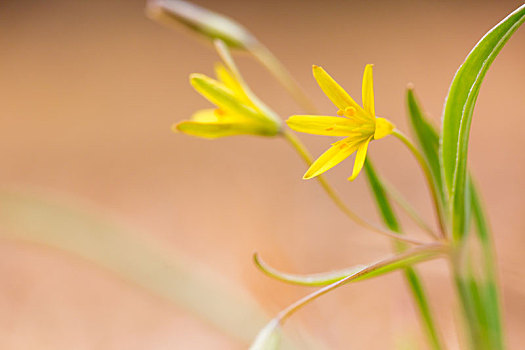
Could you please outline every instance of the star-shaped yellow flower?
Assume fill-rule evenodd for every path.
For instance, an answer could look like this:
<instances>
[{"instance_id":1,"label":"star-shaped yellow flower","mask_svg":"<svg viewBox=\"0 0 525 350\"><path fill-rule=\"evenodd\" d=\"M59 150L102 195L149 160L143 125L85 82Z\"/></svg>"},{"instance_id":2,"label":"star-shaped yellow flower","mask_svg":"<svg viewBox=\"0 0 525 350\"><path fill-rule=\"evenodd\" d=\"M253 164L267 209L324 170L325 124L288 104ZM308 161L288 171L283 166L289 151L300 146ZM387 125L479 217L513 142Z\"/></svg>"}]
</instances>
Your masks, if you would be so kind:
<instances>
[{"instance_id":1,"label":"star-shaped yellow flower","mask_svg":"<svg viewBox=\"0 0 525 350\"><path fill-rule=\"evenodd\" d=\"M356 154L353 172L349 180L354 180L362 169L370 141L380 139L392 133L395 127L392 123L385 119L375 116L372 65L368 64L365 68L362 87L362 97L363 107L357 104L339 84L321 67L313 66L313 74L319 85L328 98L340 109L337 113L340 117L330 116L298 115L291 116L286 123L295 131L319 135L336 136L346 136L341 140L336 142L313 163L305 174L303 179L310 179L323 173L341 162L355 152Z\"/></svg>"},{"instance_id":2,"label":"star-shaped yellow flower","mask_svg":"<svg viewBox=\"0 0 525 350\"><path fill-rule=\"evenodd\" d=\"M217 107L213 109L205 109L198 111L192 116L191 120L183 121L173 126L173 130L185 133L194 136L212 139L220 137L245 134L246 135L275 136L280 132L281 126L280 118L255 96L244 82L233 61L226 46L218 40L215 45L225 64L218 63L215 68L217 80L202 74L190 74L190 82L193 88Z\"/></svg>"}]
</instances>

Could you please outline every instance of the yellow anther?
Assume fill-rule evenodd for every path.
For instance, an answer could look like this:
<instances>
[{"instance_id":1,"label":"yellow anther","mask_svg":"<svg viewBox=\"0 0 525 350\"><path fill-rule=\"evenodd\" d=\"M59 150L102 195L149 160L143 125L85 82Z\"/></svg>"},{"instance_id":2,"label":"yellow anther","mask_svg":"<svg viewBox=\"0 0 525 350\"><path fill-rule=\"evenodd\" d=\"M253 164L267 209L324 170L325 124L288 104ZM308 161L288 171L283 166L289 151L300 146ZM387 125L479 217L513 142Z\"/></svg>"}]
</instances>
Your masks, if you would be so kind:
<instances>
[{"instance_id":1,"label":"yellow anther","mask_svg":"<svg viewBox=\"0 0 525 350\"><path fill-rule=\"evenodd\" d=\"M355 108L350 106L351 107L347 107L345 110L346 115L351 116L352 116L356 113L356 109Z\"/></svg>"}]
</instances>

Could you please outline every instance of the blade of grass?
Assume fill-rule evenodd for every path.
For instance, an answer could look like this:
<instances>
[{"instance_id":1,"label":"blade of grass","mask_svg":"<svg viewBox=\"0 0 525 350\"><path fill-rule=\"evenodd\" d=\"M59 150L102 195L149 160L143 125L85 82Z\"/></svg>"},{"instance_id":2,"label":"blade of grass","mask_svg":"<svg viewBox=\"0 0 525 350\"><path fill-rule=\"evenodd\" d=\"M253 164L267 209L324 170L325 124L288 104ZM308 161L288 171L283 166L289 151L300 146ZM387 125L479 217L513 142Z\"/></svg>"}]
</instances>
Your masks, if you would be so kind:
<instances>
[{"instance_id":1,"label":"blade of grass","mask_svg":"<svg viewBox=\"0 0 525 350\"><path fill-rule=\"evenodd\" d=\"M411 267L404 268L404 273L416 304L427 335L428 340L433 349L437 350L445 348L439 334L428 300L423 284L417 272ZM372 191L374 195L375 201L385 225L391 230L401 234L401 229L400 224L394 212L384 187L381 180L378 176L370 160L368 158L365 163L365 172ZM396 243L396 249L403 252L406 248L406 245Z\"/></svg>"},{"instance_id":2,"label":"blade of grass","mask_svg":"<svg viewBox=\"0 0 525 350\"><path fill-rule=\"evenodd\" d=\"M467 222L466 218L467 196L467 161L470 126L475 105L483 79L491 64L504 45L518 28L525 20L525 5L522 5L489 31L475 46L457 72L450 87L444 108L443 119L443 132L440 145L440 155L443 166L443 171L451 215L452 225L452 231L455 241L459 241L466 232Z\"/></svg>"},{"instance_id":3,"label":"blade of grass","mask_svg":"<svg viewBox=\"0 0 525 350\"><path fill-rule=\"evenodd\" d=\"M426 117L414 92L413 87L409 87L407 90L406 99L408 114L412 132L413 132L419 148L426 159L429 165L436 188L436 190L443 205L445 200L439 155L439 134L434 126L429 121Z\"/></svg>"}]
</instances>

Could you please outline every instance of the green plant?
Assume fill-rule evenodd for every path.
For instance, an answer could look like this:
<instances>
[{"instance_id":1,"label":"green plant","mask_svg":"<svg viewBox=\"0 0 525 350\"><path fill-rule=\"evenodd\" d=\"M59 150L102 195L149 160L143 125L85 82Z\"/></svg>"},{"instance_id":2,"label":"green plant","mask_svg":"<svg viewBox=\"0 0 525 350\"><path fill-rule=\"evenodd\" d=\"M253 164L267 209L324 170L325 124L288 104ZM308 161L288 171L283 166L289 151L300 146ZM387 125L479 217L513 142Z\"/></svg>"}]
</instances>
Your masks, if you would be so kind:
<instances>
[{"instance_id":1,"label":"green plant","mask_svg":"<svg viewBox=\"0 0 525 350\"><path fill-rule=\"evenodd\" d=\"M370 264L324 274L300 275L285 273L267 265L258 255L254 256L255 263L265 274L288 283L322 287L316 291L284 309L262 330L251 349L278 349L281 325L295 312L310 302L334 289L349 283L375 277L399 269L403 270L424 324L429 344L434 350L444 348L422 281L413 266L424 261L440 258L449 260L465 321L465 336L470 349L501 349L505 348L493 249L489 230L478 192L468 170L467 157L470 126L477 96L485 74L500 50L525 19L525 5L521 6L500 22L479 41L456 73L445 101L442 129L438 131L426 118L412 88L408 88L406 98L409 119L416 144L386 119L377 117L374 110L372 66L366 66L363 81L363 106L359 105L322 68L314 66L314 75L321 88L337 108L337 116L318 116L315 108L283 66L268 49L241 25L223 16L181 0L158 0L148 2L148 15L169 24L183 24L213 42L224 63L216 69L217 79L192 74L191 82L197 91L214 104L217 108L197 112L190 120L176 124L173 130L200 137L215 138L243 134L284 138L310 167L303 178L316 178L327 194L350 219L367 229L392 239L394 254ZM381 178L366 155L369 143L390 135L398 138L414 156L423 172L433 200L439 230L434 231L398 193ZM230 49L246 51L263 64L292 95L308 115L293 115L286 121L292 130L327 136L344 136L314 162L307 149L293 132L287 129L274 112L257 98L244 81L230 54ZM346 205L322 174L354 153L356 158L351 181L358 175L363 167L385 227L366 221ZM390 201L397 201L430 238L432 242L424 242L404 234ZM483 248L476 252L471 248L478 244ZM480 261L482 265L481 273L475 267ZM473 220L475 229L469 229Z\"/></svg>"}]
</instances>

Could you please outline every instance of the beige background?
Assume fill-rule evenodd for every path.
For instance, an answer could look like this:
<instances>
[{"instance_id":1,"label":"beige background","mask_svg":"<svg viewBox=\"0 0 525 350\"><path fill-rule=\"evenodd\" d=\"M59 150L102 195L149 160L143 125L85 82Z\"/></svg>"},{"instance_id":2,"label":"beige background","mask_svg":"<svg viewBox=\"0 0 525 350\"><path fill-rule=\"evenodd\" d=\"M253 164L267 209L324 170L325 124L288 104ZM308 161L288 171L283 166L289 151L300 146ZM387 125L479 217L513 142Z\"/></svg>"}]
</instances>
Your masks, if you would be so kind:
<instances>
[{"instance_id":1,"label":"beige background","mask_svg":"<svg viewBox=\"0 0 525 350\"><path fill-rule=\"evenodd\" d=\"M301 181L305 166L285 143L277 139L238 137L210 142L170 133L170 125L209 105L187 83L187 75L195 71L210 74L217 57L211 49L185 34L159 26L143 16L144 1L115 0L81 1L0 1L0 184L66 194L96 206L120 223L133 227L198 260L218 274L249 289L273 314L308 291L304 288L283 285L260 274L250 262L255 249L274 265L296 272L320 271L371 261L389 252L389 242L355 226L336 210L314 181ZM443 101L454 72L477 40L521 1L248 1L197 1L243 22L283 60L325 114L336 112L311 78L311 64L322 65L359 101L362 70L366 63L375 63L376 111L406 130L404 88L411 81L430 116L438 123ZM244 347L184 312L85 263L57 252L0 240L0 349L240 349ZM472 127L470 161L488 204L498 252L510 349L521 349L525 319L524 246L524 126L525 30L521 28L498 56L481 90ZM340 289L305 309L290 322L290 327L301 325L335 349L384 349L418 336L418 322L401 276L397 274ZM370 151L380 170L432 221L429 198L417 166L399 142L392 138L373 144ZM444 332L450 344L455 344L454 300L446 265L439 262L422 267ZM300 111L268 74L247 57L238 57L239 66L254 90L283 116ZM377 220L363 176L351 184L345 181L352 168L347 161L327 175L361 215ZM331 142L326 138L301 135L317 155Z\"/></svg>"}]
</instances>

